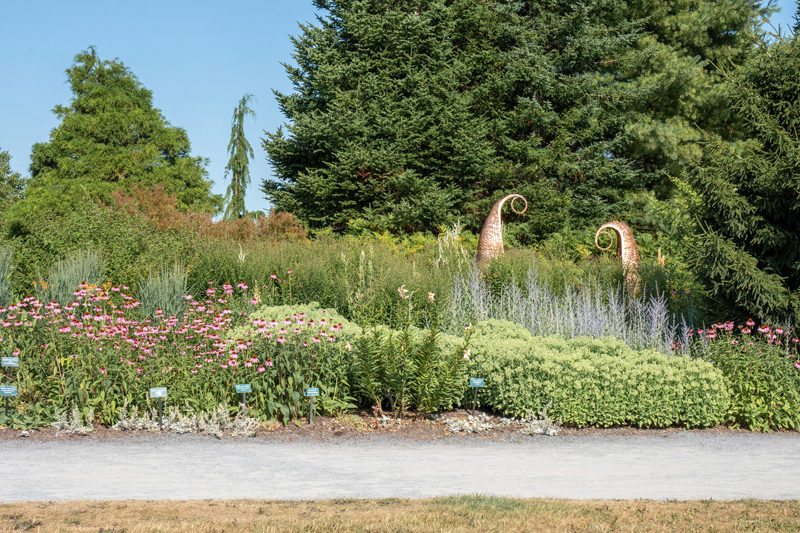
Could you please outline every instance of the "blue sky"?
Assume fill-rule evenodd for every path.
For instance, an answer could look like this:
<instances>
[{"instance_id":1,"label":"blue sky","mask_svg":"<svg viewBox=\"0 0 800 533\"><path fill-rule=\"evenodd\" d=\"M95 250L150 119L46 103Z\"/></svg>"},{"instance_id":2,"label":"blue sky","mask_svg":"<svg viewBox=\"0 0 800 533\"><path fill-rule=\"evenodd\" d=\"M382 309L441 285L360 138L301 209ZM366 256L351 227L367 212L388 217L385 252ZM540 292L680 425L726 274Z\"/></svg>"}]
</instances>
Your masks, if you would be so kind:
<instances>
[{"instance_id":1,"label":"blue sky","mask_svg":"<svg viewBox=\"0 0 800 533\"><path fill-rule=\"evenodd\" d=\"M269 208L258 187L262 179L272 174L260 141L264 131L274 131L284 121L271 90L290 92L291 86L280 62L292 62L289 36L299 34L298 23L315 22L316 12L310 0L192 0L132 1L104 0L51 1L35 0L22 1L0 0L0 149L10 152L12 168L27 176L32 144L47 141L57 121L51 110L56 104L68 104L71 96L64 73L77 53L93 44L102 59L119 58L153 94L154 104L171 124L187 130L194 154L210 159L207 169L215 191L223 195L226 187L224 176L232 112L242 94L251 93L257 98L252 106L258 116L246 124L246 133L256 153L251 165L251 184L245 201L249 210ZM782 9L771 21L774 26L791 26L795 7L794 0L779 0L776 5Z\"/></svg>"}]
</instances>

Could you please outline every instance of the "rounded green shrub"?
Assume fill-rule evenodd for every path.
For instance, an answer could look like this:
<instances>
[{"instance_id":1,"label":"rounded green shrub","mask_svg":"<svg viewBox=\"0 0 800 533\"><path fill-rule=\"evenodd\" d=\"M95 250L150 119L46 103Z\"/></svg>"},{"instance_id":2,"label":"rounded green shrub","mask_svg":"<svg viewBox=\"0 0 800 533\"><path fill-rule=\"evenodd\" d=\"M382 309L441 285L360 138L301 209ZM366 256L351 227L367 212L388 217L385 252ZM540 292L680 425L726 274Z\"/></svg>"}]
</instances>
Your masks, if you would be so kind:
<instances>
[{"instance_id":1,"label":"rounded green shrub","mask_svg":"<svg viewBox=\"0 0 800 533\"><path fill-rule=\"evenodd\" d=\"M721 372L705 361L683 357L669 357L654 351L635 351L613 338L601 339L578 338L569 340L553 337L534 337L523 327L508 322L493 320L478 324L472 330L470 375L486 378L486 388L481 394L483 404L506 415L520 417L535 415L549 404L548 415L570 426L596 425L604 427L627 424L643 427L663 427L673 425L692 427L709 427L723 422L730 402L730 396Z\"/></svg>"}]
</instances>

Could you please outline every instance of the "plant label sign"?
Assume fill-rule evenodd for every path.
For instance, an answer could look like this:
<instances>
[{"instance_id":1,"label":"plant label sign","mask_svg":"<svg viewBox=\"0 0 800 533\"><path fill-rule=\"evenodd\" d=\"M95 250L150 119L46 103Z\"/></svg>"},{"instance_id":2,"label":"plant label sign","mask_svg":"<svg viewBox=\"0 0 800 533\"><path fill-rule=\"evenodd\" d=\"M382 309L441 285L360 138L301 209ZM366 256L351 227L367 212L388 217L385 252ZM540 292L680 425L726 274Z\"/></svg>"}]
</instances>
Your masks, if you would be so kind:
<instances>
[{"instance_id":1,"label":"plant label sign","mask_svg":"<svg viewBox=\"0 0 800 533\"><path fill-rule=\"evenodd\" d=\"M308 397L312 397L319 396L319 388L317 387L309 387L304 389L304 395Z\"/></svg>"},{"instance_id":2,"label":"plant label sign","mask_svg":"<svg viewBox=\"0 0 800 533\"><path fill-rule=\"evenodd\" d=\"M13 397L18 396L18 390L17 386L7 385L0 385L0 396L5 397Z\"/></svg>"},{"instance_id":3,"label":"plant label sign","mask_svg":"<svg viewBox=\"0 0 800 533\"><path fill-rule=\"evenodd\" d=\"M485 386L484 379L485 378L471 378L469 379L470 387L477 388L483 387Z\"/></svg>"},{"instance_id":4,"label":"plant label sign","mask_svg":"<svg viewBox=\"0 0 800 533\"><path fill-rule=\"evenodd\" d=\"M0 365L3 367L19 367L19 358L17 357L2 357L0 361Z\"/></svg>"},{"instance_id":5,"label":"plant label sign","mask_svg":"<svg viewBox=\"0 0 800 533\"><path fill-rule=\"evenodd\" d=\"M167 388L165 387L159 387L155 388L150 388L149 390L150 398L166 398L167 396Z\"/></svg>"},{"instance_id":6,"label":"plant label sign","mask_svg":"<svg viewBox=\"0 0 800 533\"><path fill-rule=\"evenodd\" d=\"M251 384L236 384L235 387L236 393L251 393L252 389Z\"/></svg>"}]
</instances>

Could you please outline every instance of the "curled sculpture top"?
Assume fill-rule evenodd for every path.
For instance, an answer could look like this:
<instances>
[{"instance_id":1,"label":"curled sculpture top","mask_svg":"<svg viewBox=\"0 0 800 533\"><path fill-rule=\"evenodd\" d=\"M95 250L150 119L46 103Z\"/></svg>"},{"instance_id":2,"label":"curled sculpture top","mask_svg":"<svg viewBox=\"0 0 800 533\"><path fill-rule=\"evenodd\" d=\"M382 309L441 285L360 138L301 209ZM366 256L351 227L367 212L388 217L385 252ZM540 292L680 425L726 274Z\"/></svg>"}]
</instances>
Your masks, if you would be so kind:
<instances>
[{"instance_id":1,"label":"curled sculpture top","mask_svg":"<svg viewBox=\"0 0 800 533\"><path fill-rule=\"evenodd\" d=\"M492 208L484 224L479 237L476 260L479 265L483 264L494 258L503 254L504 250L502 236L502 222L501 218L503 205L507 200L511 199L511 208L514 213L521 214L525 212L528 206L527 201L522 195L516 194L510 194L497 201ZM516 210L514 203L518 198L524 202L524 206L522 210Z\"/></svg>"},{"instance_id":2,"label":"curled sculpture top","mask_svg":"<svg viewBox=\"0 0 800 533\"><path fill-rule=\"evenodd\" d=\"M617 253L622 263L627 285L632 292L638 292L639 282L637 271L640 260L639 252L631 228L626 224L620 221L611 221L600 226L595 235L595 243L597 247L602 250L609 250L612 244L613 240L611 234L612 230L616 236L617 248ZM604 247L599 245L598 238L602 234L607 234L612 240L608 246Z\"/></svg>"}]
</instances>

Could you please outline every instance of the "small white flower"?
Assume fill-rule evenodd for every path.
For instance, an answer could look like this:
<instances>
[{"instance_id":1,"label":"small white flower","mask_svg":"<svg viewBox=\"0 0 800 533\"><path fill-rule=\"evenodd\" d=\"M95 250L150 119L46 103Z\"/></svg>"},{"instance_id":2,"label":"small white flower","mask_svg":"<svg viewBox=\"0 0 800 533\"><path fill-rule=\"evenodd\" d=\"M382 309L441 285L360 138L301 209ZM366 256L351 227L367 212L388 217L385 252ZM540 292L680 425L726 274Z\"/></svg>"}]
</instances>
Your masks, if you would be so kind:
<instances>
[{"instance_id":1,"label":"small white flower","mask_svg":"<svg viewBox=\"0 0 800 533\"><path fill-rule=\"evenodd\" d=\"M406 299L408 298L408 291L403 284L398 289L398 294L399 292L401 298Z\"/></svg>"},{"instance_id":2,"label":"small white flower","mask_svg":"<svg viewBox=\"0 0 800 533\"><path fill-rule=\"evenodd\" d=\"M435 294L431 292L428 292L427 299L429 303L433 303L435 298Z\"/></svg>"},{"instance_id":3,"label":"small white flower","mask_svg":"<svg viewBox=\"0 0 800 533\"><path fill-rule=\"evenodd\" d=\"M471 353L469 349L463 351L463 357L465 360L469 360L471 355Z\"/></svg>"}]
</instances>

